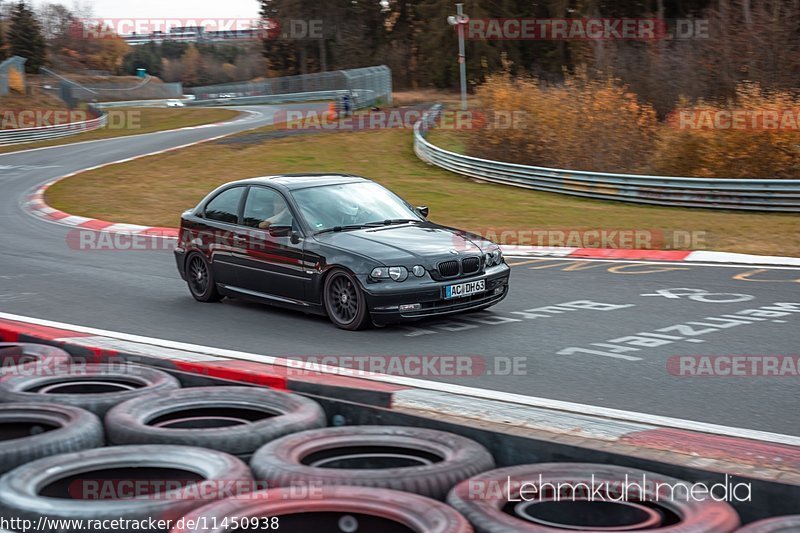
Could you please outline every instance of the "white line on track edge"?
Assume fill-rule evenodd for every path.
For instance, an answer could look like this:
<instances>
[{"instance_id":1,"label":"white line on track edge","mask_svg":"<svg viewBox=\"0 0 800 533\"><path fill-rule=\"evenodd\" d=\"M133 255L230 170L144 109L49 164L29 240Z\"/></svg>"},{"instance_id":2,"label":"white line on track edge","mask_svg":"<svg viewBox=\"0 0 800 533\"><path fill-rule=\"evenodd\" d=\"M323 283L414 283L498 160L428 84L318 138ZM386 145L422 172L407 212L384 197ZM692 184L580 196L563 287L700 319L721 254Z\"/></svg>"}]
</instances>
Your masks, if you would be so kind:
<instances>
[{"instance_id":1,"label":"white line on track edge","mask_svg":"<svg viewBox=\"0 0 800 533\"><path fill-rule=\"evenodd\" d=\"M615 259L597 259L581 257L557 256L521 256L504 254L504 257L519 260L531 260L540 259L553 261L572 262L576 261L589 262L626 263L636 264L659 265L682 266L686 267L697 266L703 266L727 268L755 268L773 270L800 270L800 267L763 264L741 263L716 263L694 262L683 261L682 262L651 260ZM518 268L524 268L525 265L518 265Z\"/></svg>"}]
</instances>

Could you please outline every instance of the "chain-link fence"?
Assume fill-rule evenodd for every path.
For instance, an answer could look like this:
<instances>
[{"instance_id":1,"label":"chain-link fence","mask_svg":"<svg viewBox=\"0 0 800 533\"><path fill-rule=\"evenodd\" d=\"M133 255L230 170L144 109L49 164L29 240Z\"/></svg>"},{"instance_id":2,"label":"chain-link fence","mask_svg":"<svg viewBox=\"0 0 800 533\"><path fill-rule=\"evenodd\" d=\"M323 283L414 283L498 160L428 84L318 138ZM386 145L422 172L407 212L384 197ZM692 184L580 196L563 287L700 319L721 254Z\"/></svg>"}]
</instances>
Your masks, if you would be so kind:
<instances>
[{"instance_id":1,"label":"chain-link fence","mask_svg":"<svg viewBox=\"0 0 800 533\"><path fill-rule=\"evenodd\" d=\"M9 93L14 84L11 78L13 76L19 76L20 84L24 89L25 81L25 67L26 59L18 56L14 56L0 63L0 96L3 96Z\"/></svg>"},{"instance_id":2,"label":"chain-link fence","mask_svg":"<svg viewBox=\"0 0 800 533\"><path fill-rule=\"evenodd\" d=\"M256 97L320 93L320 99L328 99L326 95L349 94L356 108L379 104L391 103L392 91L391 71L386 65L362 68L274 78L251 82L234 83L192 88L188 92L196 96L196 101Z\"/></svg>"},{"instance_id":3,"label":"chain-link fence","mask_svg":"<svg viewBox=\"0 0 800 533\"><path fill-rule=\"evenodd\" d=\"M154 99L166 99L181 98L183 94L183 88L181 83L161 83L150 76L134 81L103 81L91 82L91 87L84 85L43 68L42 73L59 79L59 97L72 107L83 102L97 102L120 101Z\"/></svg>"}]
</instances>

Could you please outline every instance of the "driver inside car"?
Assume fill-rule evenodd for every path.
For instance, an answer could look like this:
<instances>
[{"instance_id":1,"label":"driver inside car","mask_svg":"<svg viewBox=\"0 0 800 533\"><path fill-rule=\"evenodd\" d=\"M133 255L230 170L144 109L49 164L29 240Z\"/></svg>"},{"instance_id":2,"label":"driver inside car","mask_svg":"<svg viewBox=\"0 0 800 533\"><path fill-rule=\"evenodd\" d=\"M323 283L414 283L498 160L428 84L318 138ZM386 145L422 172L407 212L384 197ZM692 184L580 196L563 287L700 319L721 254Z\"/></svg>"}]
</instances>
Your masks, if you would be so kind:
<instances>
[{"instance_id":1,"label":"driver inside car","mask_svg":"<svg viewBox=\"0 0 800 533\"><path fill-rule=\"evenodd\" d=\"M273 196L272 211L273 215L258 223L258 228L263 229L267 229L271 226L293 226L293 221L292 216L287 203L277 194Z\"/></svg>"}]
</instances>

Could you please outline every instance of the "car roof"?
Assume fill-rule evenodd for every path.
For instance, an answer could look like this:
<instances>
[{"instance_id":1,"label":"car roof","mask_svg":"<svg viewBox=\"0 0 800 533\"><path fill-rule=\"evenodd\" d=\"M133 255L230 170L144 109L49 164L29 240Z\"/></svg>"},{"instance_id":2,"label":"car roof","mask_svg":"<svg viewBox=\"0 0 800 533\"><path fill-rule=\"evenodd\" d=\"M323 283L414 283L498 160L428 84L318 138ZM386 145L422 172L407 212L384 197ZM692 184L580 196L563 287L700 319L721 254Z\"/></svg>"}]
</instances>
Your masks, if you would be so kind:
<instances>
[{"instance_id":1,"label":"car roof","mask_svg":"<svg viewBox=\"0 0 800 533\"><path fill-rule=\"evenodd\" d=\"M271 185L293 190L311 187L370 181L365 178L359 176L343 174L319 173L304 173L300 174L284 174L245 179L227 185L238 184L256 184Z\"/></svg>"}]
</instances>

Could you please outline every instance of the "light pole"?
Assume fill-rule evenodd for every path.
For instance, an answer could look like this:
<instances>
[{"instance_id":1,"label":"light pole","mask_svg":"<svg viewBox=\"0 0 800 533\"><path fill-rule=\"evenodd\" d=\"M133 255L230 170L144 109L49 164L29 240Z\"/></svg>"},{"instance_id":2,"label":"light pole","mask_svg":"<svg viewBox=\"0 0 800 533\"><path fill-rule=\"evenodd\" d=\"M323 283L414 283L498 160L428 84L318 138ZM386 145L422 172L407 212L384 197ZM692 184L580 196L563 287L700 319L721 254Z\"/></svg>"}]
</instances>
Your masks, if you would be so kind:
<instances>
[{"instance_id":1,"label":"light pole","mask_svg":"<svg viewBox=\"0 0 800 533\"><path fill-rule=\"evenodd\" d=\"M449 16L447 20L451 26L456 26L458 31L459 47L459 54L458 58L460 69L461 99L462 103L462 110L467 110L466 81L465 43L464 30L465 25L469 22L469 17L463 13L463 3L456 3L457 13L455 16Z\"/></svg>"}]
</instances>

